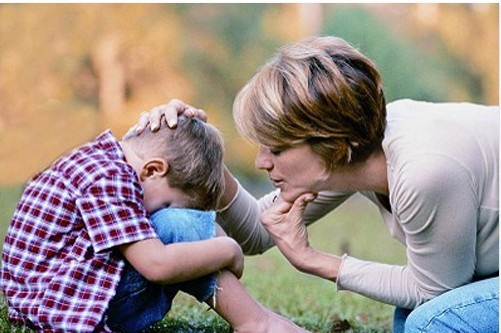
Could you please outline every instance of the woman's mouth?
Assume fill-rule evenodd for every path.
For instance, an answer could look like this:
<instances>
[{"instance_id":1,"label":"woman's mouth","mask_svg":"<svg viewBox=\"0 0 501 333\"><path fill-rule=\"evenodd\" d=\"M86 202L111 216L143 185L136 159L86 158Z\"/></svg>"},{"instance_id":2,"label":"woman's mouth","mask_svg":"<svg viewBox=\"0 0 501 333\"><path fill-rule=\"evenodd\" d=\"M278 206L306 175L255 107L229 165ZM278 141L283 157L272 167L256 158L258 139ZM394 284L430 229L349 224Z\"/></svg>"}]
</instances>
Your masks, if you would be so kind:
<instances>
[{"instance_id":1,"label":"woman's mouth","mask_svg":"<svg viewBox=\"0 0 501 333\"><path fill-rule=\"evenodd\" d=\"M279 187L283 184L283 180L279 179L274 179L270 177L270 179L273 184L273 186L278 188Z\"/></svg>"}]
</instances>

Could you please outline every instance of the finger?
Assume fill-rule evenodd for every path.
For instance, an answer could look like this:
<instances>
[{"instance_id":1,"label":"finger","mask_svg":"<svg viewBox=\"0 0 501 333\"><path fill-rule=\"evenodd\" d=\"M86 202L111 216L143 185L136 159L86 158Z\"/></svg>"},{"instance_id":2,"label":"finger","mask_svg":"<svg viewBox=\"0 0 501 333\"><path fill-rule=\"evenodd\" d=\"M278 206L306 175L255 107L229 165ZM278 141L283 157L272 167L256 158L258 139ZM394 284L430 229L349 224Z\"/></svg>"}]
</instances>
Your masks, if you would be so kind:
<instances>
[{"instance_id":1,"label":"finger","mask_svg":"<svg viewBox=\"0 0 501 333\"><path fill-rule=\"evenodd\" d=\"M168 126L171 128L173 128L177 126L179 114L182 114L188 107L185 103L179 100L175 99L174 99L168 103L163 109L162 111Z\"/></svg>"},{"instance_id":2,"label":"finger","mask_svg":"<svg viewBox=\"0 0 501 333\"><path fill-rule=\"evenodd\" d=\"M140 116L139 120L136 126L135 127L135 131L136 135L138 135L142 133L147 126L149 122L149 118L148 113L144 112L142 112Z\"/></svg>"},{"instance_id":3,"label":"finger","mask_svg":"<svg viewBox=\"0 0 501 333\"><path fill-rule=\"evenodd\" d=\"M270 211L281 214L287 213L292 208L293 204L293 202L291 202L284 200L282 196L278 195L273 201L273 205L269 208Z\"/></svg>"},{"instance_id":4,"label":"finger","mask_svg":"<svg viewBox=\"0 0 501 333\"><path fill-rule=\"evenodd\" d=\"M192 112L193 112L195 118L202 120L203 122L207 122L207 115L204 110L195 108L192 108Z\"/></svg>"},{"instance_id":5,"label":"finger","mask_svg":"<svg viewBox=\"0 0 501 333\"><path fill-rule=\"evenodd\" d=\"M188 118L192 118L196 116L196 112L194 108L190 106L187 106L185 110L183 111L183 115L187 117Z\"/></svg>"},{"instance_id":6,"label":"finger","mask_svg":"<svg viewBox=\"0 0 501 333\"><path fill-rule=\"evenodd\" d=\"M298 212L302 215L307 205L311 202L316 198L316 194L312 193L305 193L298 197L294 203L292 209L290 210Z\"/></svg>"},{"instance_id":7,"label":"finger","mask_svg":"<svg viewBox=\"0 0 501 333\"><path fill-rule=\"evenodd\" d=\"M200 109L190 106L187 105L187 107L182 114L188 118L195 118L205 122L207 121L207 115L204 110Z\"/></svg>"},{"instance_id":8,"label":"finger","mask_svg":"<svg viewBox=\"0 0 501 333\"><path fill-rule=\"evenodd\" d=\"M160 127L160 122L162 115L163 110L163 106L158 106L153 108L148 112L150 127L151 131L157 131Z\"/></svg>"}]
</instances>

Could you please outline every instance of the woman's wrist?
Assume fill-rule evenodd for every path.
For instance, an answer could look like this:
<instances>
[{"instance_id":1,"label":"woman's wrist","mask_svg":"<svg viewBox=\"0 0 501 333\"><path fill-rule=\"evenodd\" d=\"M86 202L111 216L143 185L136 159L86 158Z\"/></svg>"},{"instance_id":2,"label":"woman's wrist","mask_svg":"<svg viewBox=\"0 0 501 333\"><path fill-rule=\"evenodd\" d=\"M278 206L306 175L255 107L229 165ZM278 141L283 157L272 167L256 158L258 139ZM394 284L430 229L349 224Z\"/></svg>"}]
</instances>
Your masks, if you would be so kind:
<instances>
[{"instance_id":1,"label":"woman's wrist","mask_svg":"<svg viewBox=\"0 0 501 333\"><path fill-rule=\"evenodd\" d=\"M217 208L217 212L222 212L228 209L232 204L235 200L238 194L239 190L239 186L237 181L230 172L225 165L224 170L225 186L225 190Z\"/></svg>"},{"instance_id":2,"label":"woman's wrist","mask_svg":"<svg viewBox=\"0 0 501 333\"><path fill-rule=\"evenodd\" d=\"M336 282L339 272L340 266L342 262L342 258L338 256L315 250L314 248L308 247L307 249L301 252L294 266L302 272L323 278L333 282Z\"/></svg>"}]
</instances>

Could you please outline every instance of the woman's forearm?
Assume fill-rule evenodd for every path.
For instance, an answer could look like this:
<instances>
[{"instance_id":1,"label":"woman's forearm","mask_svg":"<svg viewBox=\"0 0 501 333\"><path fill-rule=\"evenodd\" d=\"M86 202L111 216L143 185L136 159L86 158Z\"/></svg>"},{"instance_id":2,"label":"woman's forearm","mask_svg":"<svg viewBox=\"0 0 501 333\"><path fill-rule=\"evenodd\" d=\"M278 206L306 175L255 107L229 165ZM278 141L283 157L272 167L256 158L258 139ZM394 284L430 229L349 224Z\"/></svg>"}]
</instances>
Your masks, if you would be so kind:
<instances>
[{"instance_id":1,"label":"woman's forearm","mask_svg":"<svg viewBox=\"0 0 501 333\"><path fill-rule=\"evenodd\" d=\"M230 205L234 198L237 193L238 185L238 183L225 165L224 169L225 189L222 197L219 203L218 208L220 210L224 210L228 208L228 205Z\"/></svg>"},{"instance_id":2,"label":"woman's forearm","mask_svg":"<svg viewBox=\"0 0 501 333\"><path fill-rule=\"evenodd\" d=\"M241 186L228 170L225 170L225 177L227 181L227 188L220 205L216 219L228 235L238 242L246 254L257 254L262 253L273 246L273 240L261 224L260 217L265 208L272 204L273 197L278 193L277 191L271 192L258 200Z\"/></svg>"},{"instance_id":3,"label":"woman's forearm","mask_svg":"<svg viewBox=\"0 0 501 333\"><path fill-rule=\"evenodd\" d=\"M310 274L336 283L339 273L339 272L343 258L338 256L308 248L309 249L302 254L296 255L294 259L288 258L292 265L299 270L305 273Z\"/></svg>"}]
</instances>

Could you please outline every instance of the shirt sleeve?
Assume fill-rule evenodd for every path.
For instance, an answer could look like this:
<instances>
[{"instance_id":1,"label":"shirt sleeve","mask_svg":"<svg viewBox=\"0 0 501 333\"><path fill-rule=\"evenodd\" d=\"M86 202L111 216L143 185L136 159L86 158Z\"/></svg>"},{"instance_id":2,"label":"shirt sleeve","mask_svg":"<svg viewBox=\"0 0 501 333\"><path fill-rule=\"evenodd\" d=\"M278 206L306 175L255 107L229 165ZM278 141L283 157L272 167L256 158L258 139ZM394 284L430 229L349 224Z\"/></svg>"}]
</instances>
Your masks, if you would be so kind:
<instances>
[{"instance_id":1,"label":"shirt sleeve","mask_svg":"<svg viewBox=\"0 0 501 333\"><path fill-rule=\"evenodd\" d=\"M115 174L108 177L102 178L89 187L76 202L81 212L84 223L89 234L90 239L96 252L104 251L118 245L151 238L158 238L150 222L142 200L140 185L126 177L119 174Z\"/></svg>"},{"instance_id":2,"label":"shirt sleeve","mask_svg":"<svg viewBox=\"0 0 501 333\"><path fill-rule=\"evenodd\" d=\"M221 225L228 235L236 240L241 246L245 254L251 255L263 253L274 245L274 241L260 222L262 212L268 208L273 204L273 199L279 194L279 190L274 190L258 199L251 194L239 183L236 195L231 204L217 214L217 222ZM304 221L308 225L313 223L335 208L347 199L353 193L336 191L320 192L316 199L307 206L304 217Z\"/></svg>"},{"instance_id":3,"label":"shirt sleeve","mask_svg":"<svg viewBox=\"0 0 501 333\"><path fill-rule=\"evenodd\" d=\"M436 156L432 159L417 159L408 163L398 176L399 181L394 187L392 207L395 215L404 230L407 249L407 266L397 266L375 263L347 257L343 261L337 283L339 290L350 290L382 302L406 308L414 308L424 302L446 291L470 282L475 272L476 233L478 202L471 183L472 178L469 172L463 166L448 158Z\"/></svg>"}]
</instances>

